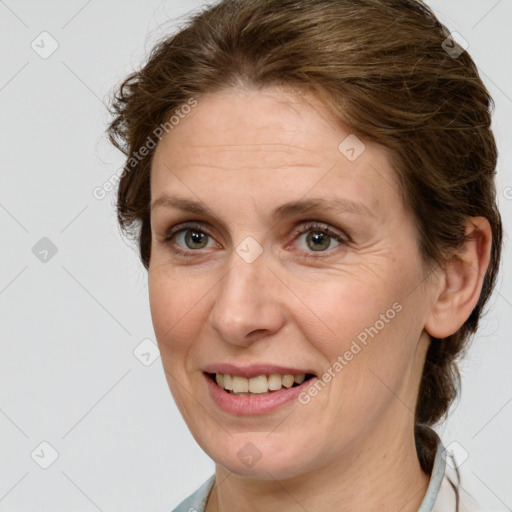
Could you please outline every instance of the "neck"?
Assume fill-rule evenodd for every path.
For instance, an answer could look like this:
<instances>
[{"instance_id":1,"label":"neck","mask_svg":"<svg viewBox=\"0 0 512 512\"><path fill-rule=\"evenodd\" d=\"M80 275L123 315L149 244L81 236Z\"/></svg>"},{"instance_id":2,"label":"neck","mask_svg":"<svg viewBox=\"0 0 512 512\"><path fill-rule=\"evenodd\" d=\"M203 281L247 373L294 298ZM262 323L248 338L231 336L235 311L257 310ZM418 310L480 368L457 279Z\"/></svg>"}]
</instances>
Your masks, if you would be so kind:
<instances>
[{"instance_id":1,"label":"neck","mask_svg":"<svg viewBox=\"0 0 512 512\"><path fill-rule=\"evenodd\" d=\"M396 431L396 424L393 432L375 432L354 444L349 453L333 459L331 463L311 472L283 480L261 480L235 474L217 464L216 469L216 480L206 507L206 512L238 512L242 511L263 512L279 510L285 512L303 511L314 512L333 510L344 512L362 511L367 512L417 512L426 493L430 477L421 470L414 443L414 429L409 425L401 431Z\"/></svg>"}]
</instances>

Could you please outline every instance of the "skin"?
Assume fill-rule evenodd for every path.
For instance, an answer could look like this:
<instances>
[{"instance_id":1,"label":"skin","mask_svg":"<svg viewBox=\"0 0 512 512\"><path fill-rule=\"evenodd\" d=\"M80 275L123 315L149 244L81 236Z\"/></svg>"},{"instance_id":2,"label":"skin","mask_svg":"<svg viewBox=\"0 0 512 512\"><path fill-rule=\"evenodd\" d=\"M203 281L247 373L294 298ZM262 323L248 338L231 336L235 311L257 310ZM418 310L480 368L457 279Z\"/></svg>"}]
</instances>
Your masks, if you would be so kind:
<instances>
[{"instance_id":1,"label":"skin","mask_svg":"<svg viewBox=\"0 0 512 512\"><path fill-rule=\"evenodd\" d=\"M178 408L198 444L216 463L216 484L207 503L207 512L256 511L418 511L431 477L421 471L414 443L414 409L430 334L442 338L456 331L466 320L477 301L489 259L491 230L486 219L474 218L467 224L471 239L446 269L427 274L421 261L411 214L406 211L385 149L369 142L355 161L349 161L337 148L350 133L329 111L320 99L308 93L274 87L258 91L241 88L206 94L183 120L157 144L151 170L151 202L168 193L206 204L215 214L215 218L160 205L151 210L152 241L149 280L151 315L167 381ZM306 406L295 400L271 414L255 417L234 416L219 409L210 397L201 370L208 364L226 362L242 365L261 362L310 369L320 377L368 326L372 326L397 302L402 308ZM364 214L322 209L275 222L270 215L280 205L294 199L344 197L363 204L370 211ZM301 235L293 230L309 221L321 222L338 231L347 243L327 238L325 251L317 251L307 235L320 230L307 227ZM185 231L165 242L169 229L187 221L198 222L208 234L200 248L186 244ZM251 264L240 257L236 247L250 235L264 250ZM250 441L262 458L248 468L236 454ZM187 258L175 252L176 246L191 254Z\"/></svg>"}]
</instances>

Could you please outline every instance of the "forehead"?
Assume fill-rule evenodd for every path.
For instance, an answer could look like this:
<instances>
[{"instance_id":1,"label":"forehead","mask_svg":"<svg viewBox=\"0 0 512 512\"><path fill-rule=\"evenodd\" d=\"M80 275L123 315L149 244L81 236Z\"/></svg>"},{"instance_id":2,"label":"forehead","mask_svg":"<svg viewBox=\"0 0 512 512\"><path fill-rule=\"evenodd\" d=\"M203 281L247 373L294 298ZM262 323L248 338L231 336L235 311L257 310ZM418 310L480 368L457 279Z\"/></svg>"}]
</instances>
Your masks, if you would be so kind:
<instances>
[{"instance_id":1,"label":"forehead","mask_svg":"<svg viewBox=\"0 0 512 512\"><path fill-rule=\"evenodd\" d=\"M197 99L198 104L158 143L153 161L151 180L152 200L158 192L178 183L178 178L187 175L197 191L212 184L230 183L242 193L243 186L250 185L250 194L269 193L270 189L303 193L314 187L316 192L332 192L334 187L348 195L363 196L366 202L378 202L383 195L383 185L389 188L388 194L397 194L397 186L384 149L377 145L366 142L363 150L355 160L347 158L344 141L357 142L350 130L339 121L319 98L301 91L275 87L261 90L231 89L204 95ZM362 147L355 147L359 154Z\"/></svg>"},{"instance_id":2,"label":"forehead","mask_svg":"<svg viewBox=\"0 0 512 512\"><path fill-rule=\"evenodd\" d=\"M232 156L242 158L249 153L258 153L265 162L254 162L254 165L271 163L273 159L284 158L288 155L315 161L319 153L335 155L337 150L336 140L341 136L336 129L336 122L332 115L320 101L314 97L298 91L274 87L261 90L241 89L231 89L203 95L198 100L198 105L168 134L164 135L160 147L167 146L168 150L179 149L184 143L194 154L179 152L179 161L186 161L189 156L202 156L206 151L209 157ZM311 137L314 131L322 132L322 137ZM325 138L326 132L330 132L331 137Z\"/></svg>"}]
</instances>

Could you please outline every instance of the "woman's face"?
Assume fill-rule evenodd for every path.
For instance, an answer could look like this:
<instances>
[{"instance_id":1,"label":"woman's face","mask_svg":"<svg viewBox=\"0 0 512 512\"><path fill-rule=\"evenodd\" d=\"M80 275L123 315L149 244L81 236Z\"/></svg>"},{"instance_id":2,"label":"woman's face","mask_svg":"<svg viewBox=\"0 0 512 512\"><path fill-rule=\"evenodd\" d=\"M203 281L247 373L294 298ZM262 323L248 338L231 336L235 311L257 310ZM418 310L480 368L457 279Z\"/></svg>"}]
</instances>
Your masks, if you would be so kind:
<instances>
[{"instance_id":1,"label":"woman's face","mask_svg":"<svg viewBox=\"0 0 512 512\"><path fill-rule=\"evenodd\" d=\"M404 208L399 188L383 148L365 141L365 147L337 122L316 97L269 87L261 91L231 90L205 95L157 145L151 170L152 234L149 288L152 319L169 388L194 438L212 459L234 473L262 478L286 478L311 473L346 460L371 461L376 454L405 445L413 449L414 408L429 336L423 329L432 303L433 283L426 279L419 255L412 217ZM221 389L208 374L234 375L222 378L222 384L242 392L249 388L256 393L238 395ZM285 374L316 376L292 388Z\"/></svg>"}]
</instances>

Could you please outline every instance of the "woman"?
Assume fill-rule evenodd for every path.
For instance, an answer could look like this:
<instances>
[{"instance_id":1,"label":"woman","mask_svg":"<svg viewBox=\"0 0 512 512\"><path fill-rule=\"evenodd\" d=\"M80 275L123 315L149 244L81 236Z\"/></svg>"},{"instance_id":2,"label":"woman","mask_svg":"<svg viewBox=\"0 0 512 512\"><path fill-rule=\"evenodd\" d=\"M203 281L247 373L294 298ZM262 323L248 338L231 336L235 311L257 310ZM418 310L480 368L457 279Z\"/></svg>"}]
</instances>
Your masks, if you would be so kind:
<instances>
[{"instance_id":1,"label":"woman","mask_svg":"<svg viewBox=\"0 0 512 512\"><path fill-rule=\"evenodd\" d=\"M187 26L157 45L143 68L127 77L114 98L109 137L128 156L118 190L118 219L123 229L137 238L142 262L148 271L151 314L168 384L178 407L196 441L216 463L216 473L175 511L366 510L413 512L471 510L455 469L432 426L444 418L459 389L456 359L466 347L495 284L501 252L502 225L495 200L496 145L490 126L492 101L471 60L425 5L415 0L224 0L193 16Z\"/></svg>"}]
</instances>

